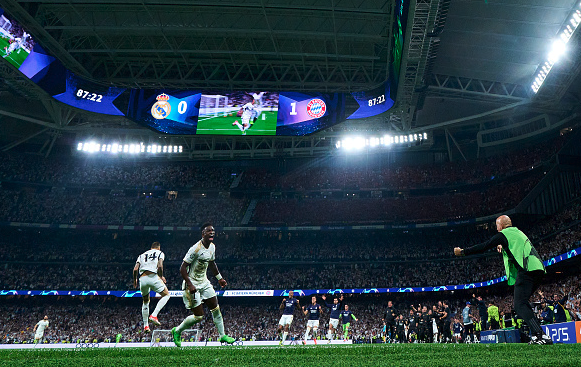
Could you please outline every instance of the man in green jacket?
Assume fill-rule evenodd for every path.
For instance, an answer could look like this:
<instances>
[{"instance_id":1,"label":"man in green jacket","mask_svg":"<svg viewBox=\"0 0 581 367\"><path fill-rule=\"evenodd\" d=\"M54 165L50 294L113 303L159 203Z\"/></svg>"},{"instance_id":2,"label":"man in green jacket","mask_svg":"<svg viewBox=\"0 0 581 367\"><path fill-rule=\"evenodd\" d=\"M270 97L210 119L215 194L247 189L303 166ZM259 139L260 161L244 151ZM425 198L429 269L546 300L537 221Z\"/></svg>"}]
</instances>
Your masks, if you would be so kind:
<instances>
[{"instance_id":1,"label":"man in green jacket","mask_svg":"<svg viewBox=\"0 0 581 367\"><path fill-rule=\"evenodd\" d=\"M489 304L488 311L488 323L490 327L490 330L495 330L500 328L500 321L499 310L497 306L495 306L492 302Z\"/></svg>"},{"instance_id":2,"label":"man in green jacket","mask_svg":"<svg viewBox=\"0 0 581 367\"><path fill-rule=\"evenodd\" d=\"M526 235L516 227L512 227L511 219L505 215L496 218L496 226L498 233L486 242L464 249L458 247L454 248L454 255L462 256L481 253L493 248L502 254L509 287L514 284L514 308L518 316L524 320L530 328L532 335L530 344L537 344L544 345L553 344L551 338L544 334L539 321L536 317L528 300L540 285L545 273L545 268L537 252Z\"/></svg>"}]
</instances>

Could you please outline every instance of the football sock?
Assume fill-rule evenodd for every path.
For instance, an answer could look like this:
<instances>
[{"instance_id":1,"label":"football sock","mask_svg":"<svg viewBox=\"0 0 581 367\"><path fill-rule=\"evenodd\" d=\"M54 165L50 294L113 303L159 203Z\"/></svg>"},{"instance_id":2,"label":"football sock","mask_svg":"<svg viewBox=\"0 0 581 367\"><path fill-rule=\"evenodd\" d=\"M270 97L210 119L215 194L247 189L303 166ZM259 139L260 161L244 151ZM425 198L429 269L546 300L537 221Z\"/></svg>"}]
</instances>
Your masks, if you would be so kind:
<instances>
[{"instance_id":1,"label":"football sock","mask_svg":"<svg viewBox=\"0 0 581 367\"><path fill-rule=\"evenodd\" d=\"M213 320L216 326L220 336L221 337L225 335L224 328L223 319L219 306L212 310L211 309Z\"/></svg>"},{"instance_id":2,"label":"football sock","mask_svg":"<svg viewBox=\"0 0 581 367\"><path fill-rule=\"evenodd\" d=\"M161 310L166 304L169 300L170 299L170 295L168 294L160 299L157 304L155 309L152 314L152 316L157 317L158 314Z\"/></svg>"},{"instance_id":3,"label":"football sock","mask_svg":"<svg viewBox=\"0 0 581 367\"><path fill-rule=\"evenodd\" d=\"M533 335L535 335L539 337L540 337L545 334L544 333L540 324L537 318L533 316L533 317L528 320L526 320L526 322L530 329Z\"/></svg>"},{"instance_id":4,"label":"football sock","mask_svg":"<svg viewBox=\"0 0 581 367\"><path fill-rule=\"evenodd\" d=\"M184 319L183 322L175 329L180 333L181 333L185 330L198 323L203 320L203 316L199 316L191 315Z\"/></svg>"},{"instance_id":5,"label":"football sock","mask_svg":"<svg viewBox=\"0 0 581 367\"><path fill-rule=\"evenodd\" d=\"M311 329L310 327L307 327L304 337L305 342L307 339L308 341L308 336Z\"/></svg>"},{"instance_id":6,"label":"football sock","mask_svg":"<svg viewBox=\"0 0 581 367\"><path fill-rule=\"evenodd\" d=\"M142 317L144 325L145 326L143 327L148 326L149 308L149 303L143 303L142 306Z\"/></svg>"},{"instance_id":7,"label":"football sock","mask_svg":"<svg viewBox=\"0 0 581 367\"><path fill-rule=\"evenodd\" d=\"M284 343L287 337L288 333L289 332L283 332L283 336L282 341Z\"/></svg>"}]
</instances>

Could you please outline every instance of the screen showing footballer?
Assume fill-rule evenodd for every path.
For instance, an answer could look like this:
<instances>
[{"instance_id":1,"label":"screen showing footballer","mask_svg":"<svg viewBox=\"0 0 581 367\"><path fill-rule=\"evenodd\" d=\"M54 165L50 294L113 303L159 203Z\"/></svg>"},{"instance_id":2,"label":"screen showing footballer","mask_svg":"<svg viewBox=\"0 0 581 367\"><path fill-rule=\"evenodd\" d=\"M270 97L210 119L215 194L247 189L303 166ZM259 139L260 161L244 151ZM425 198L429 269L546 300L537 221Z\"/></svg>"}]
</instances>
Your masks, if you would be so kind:
<instances>
[{"instance_id":1,"label":"screen showing footballer","mask_svg":"<svg viewBox=\"0 0 581 367\"><path fill-rule=\"evenodd\" d=\"M334 94L258 91L232 92L162 90L132 90L129 100L128 117L157 131L169 134L230 135L306 135L344 120L344 94L338 93Z\"/></svg>"},{"instance_id":2,"label":"screen showing footballer","mask_svg":"<svg viewBox=\"0 0 581 367\"><path fill-rule=\"evenodd\" d=\"M182 90L159 89L155 90L129 89L99 84L76 75L65 67L60 61L46 52L16 20L0 8L0 51L3 61L9 63L59 102L87 111L109 115L124 116L143 126L165 134L186 135L227 135L298 136L307 135L349 119L370 117L388 111L394 105L390 93L389 82L370 91L348 93L327 93L257 90L242 91Z\"/></svg>"}]
</instances>

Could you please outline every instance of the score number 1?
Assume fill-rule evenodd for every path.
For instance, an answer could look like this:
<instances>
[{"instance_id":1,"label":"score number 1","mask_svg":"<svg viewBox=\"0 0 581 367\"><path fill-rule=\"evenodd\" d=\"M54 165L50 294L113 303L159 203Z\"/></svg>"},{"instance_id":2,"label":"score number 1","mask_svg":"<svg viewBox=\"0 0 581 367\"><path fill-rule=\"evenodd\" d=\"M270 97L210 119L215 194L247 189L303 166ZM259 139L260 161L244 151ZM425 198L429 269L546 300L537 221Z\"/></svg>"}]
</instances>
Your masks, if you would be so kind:
<instances>
[{"instance_id":1,"label":"score number 1","mask_svg":"<svg viewBox=\"0 0 581 367\"><path fill-rule=\"evenodd\" d=\"M384 103L386 99L385 100L385 95L381 95L375 98L371 99L368 100L368 106L371 107L378 104Z\"/></svg>"}]
</instances>

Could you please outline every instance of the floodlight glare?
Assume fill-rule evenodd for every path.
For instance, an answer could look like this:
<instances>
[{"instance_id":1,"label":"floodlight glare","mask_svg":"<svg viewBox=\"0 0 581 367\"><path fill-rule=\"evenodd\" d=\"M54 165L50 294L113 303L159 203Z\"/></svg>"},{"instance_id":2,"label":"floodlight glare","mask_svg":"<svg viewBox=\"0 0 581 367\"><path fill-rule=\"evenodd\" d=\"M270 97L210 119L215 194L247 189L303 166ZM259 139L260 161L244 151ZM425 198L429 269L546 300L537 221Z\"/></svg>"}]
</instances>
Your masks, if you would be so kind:
<instances>
[{"instance_id":1,"label":"floodlight glare","mask_svg":"<svg viewBox=\"0 0 581 367\"><path fill-rule=\"evenodd\" d=\"M555 63L562 57L566 50L566 46L562 39L558 39L553 42L548 58L550 62Z\"/></svg>"}]
</instances>

